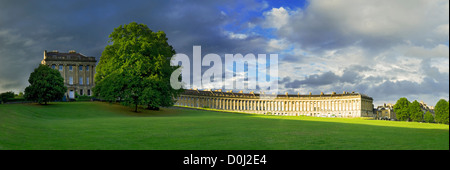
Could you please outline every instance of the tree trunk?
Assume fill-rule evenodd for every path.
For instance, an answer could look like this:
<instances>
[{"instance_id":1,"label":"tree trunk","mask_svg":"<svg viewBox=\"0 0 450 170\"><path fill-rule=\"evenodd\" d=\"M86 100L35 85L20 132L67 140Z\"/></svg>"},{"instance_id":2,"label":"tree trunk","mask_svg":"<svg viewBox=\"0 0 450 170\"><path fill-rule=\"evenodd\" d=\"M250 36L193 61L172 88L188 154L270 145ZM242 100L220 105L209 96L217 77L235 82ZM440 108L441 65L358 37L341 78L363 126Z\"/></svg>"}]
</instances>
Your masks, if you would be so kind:
<instances>
[{"instance_id":1,"label":"tree trunk","mask_svg":"<svg viewBox=\"0 0 450 170\"><path fill-rule=\"evenodd\" d=\"M135 104L135 112L137 112L138 106L138 104Z\"/></svg>"}]
</instances>

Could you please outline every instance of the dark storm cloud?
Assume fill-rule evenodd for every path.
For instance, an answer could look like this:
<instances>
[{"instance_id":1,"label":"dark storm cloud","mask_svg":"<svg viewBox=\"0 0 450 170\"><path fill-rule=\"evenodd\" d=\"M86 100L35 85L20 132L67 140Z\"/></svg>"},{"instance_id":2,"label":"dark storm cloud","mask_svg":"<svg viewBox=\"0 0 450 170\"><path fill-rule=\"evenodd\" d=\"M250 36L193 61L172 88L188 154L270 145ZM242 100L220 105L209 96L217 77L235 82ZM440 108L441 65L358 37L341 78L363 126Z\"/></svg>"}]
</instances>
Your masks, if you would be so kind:
<instances>
[{"instance_id":1,"label":"dark storm cloud","mask_svg":"<svg viewBox=\"0 0 450 170\"><path fill-rule=\"evenodd\" d=\"M314 74L307 76L306 76L304 80L299 80L289 81L292 80L288 77L287 77L278 82L281 84L285 84L283 85L287 88L298 88L303 86L312 87L319 87L321 86L334 84L339 86L340 84L344 83L348 83L353 84L361 82L362 78L362 76L358 72L371 70L370 68L363 66L359 66L355 65L351 66L350 66L344 70L342 76L340 76L330 71L318 74Z\"/></svg>"},{"instance_id":2,"label":"dark storm cloud","mask_svg":"<svg viewBox=\"0 0 450 170\"><path fill-rule=\"evenodd\" d=\"M262 46L265 42L263 37L251 36L245 39L229 39L224 33L222 26L233 22L232 18L222 15L219 6L230 11L235 8L247 5L251 8L242 8L241 12L248 10L257 10L250 7L257 7L258 3L252 0L240 1L211 1L205 0L192 2L179 0L173 1L110 1L106 2L86 0L76 1L29 1L25 3L17 1L0 1L0 91L9 90L15 86L14 90L21 91L27 86L27 80L30 73L40 62L44 50L58 50L64 52L75 50L88 56L94 56L99 59L104 48L107 44L109 35L115 27L133 22L146 24L152 31L165 31L170 43L178 53L184 53L192 57L192 45L202 45L202 55L209 53L257 53L264 50Z\"/></svg>"}]
</instances>

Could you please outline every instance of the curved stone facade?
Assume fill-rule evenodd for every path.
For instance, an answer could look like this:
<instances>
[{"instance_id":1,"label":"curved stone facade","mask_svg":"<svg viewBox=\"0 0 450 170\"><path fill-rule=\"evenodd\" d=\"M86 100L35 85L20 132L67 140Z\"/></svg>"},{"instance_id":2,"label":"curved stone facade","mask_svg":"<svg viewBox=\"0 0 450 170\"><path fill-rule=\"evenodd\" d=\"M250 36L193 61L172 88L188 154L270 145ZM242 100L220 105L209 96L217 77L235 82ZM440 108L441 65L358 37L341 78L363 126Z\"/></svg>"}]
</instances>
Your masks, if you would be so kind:
<instances>
[{"instance_id":1,"label":"curved stone facade","mask_svg":"<svg viewBox=\"0 0 450 170\"><path fill-rule=\"evenodd\" d=\"M260 114L285 115L294 116L298 116L302 115L306 116L325 117L373 117L373 99L369 96L358 93L351 93L345 92L341 94L331 93L333 94L307 95L277 95L276 98L270 100L260 99L260 94L248 93L239 93L215 91L186 90L183 94L178 97L175 106L181 106L207 108L226 110L241 112Z\"/></svg>"}]
</instances>

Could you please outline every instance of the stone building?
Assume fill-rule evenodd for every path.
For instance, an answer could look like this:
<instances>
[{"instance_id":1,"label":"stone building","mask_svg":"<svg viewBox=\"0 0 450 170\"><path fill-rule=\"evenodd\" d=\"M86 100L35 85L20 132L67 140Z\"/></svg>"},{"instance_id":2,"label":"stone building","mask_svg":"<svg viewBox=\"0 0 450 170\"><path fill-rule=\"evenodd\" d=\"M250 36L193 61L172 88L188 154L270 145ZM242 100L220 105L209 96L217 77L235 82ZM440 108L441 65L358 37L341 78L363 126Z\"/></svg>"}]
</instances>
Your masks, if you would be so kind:
<instances>
[{"instance_id":1,"label":"stone building","mask_svg":"<svg viewBox=\"0 0 450 170\"><path fill-rule=\"evenodd\" d=\"M44 53L44 57L41 63L59 71L64 79L64 83L68 90L65 95L67 97L65 98L74 99L76 95L75 94L91 96L92 94L92 89L95 85L94 78L95 71L96 61L95 57L88 57L80 53L78 53L72 50L67 53L62 53L57 51L47 52L45 49Z\"/></svg>"},{"instance_id":2,"label":"stone building","mask_svg":"<svg viewBox=\"0 0 450 170\"><path fill-rule=\"evenodd\" d=\"M282 95L278 95L273 99L264 99L260 98L260 94L252 93L244 93L240 92L236 93L231 91L223 92L219 90L215 91L209 90L185 90L185 92L178 97L175 105L191 107L205 107L215 109L261 114L282 115L298 116L302 115L306 116L325 117L374 117L373 110L373 99L366 95L353 92L352 93L344 92L341 94L337 94L334 92L331 94L326 94L322 93L319 95L299 95L301 94L294 95L288 94Z\"/></svg>"},{"instance_id":3,"label":"stone building","mask_svg":"<svg viewBox=\"0 0 450 170\"><path fill-rule=\"evenodd\" d=\"M390 103L388 104L384 103L382 106L378 106L375 111L377 112L373 114L376 114L376 119L387 120L396 120L396 115L393 108L394 105Z\"/></svg>"},{"instance_id":4,"label":"stone building","mask_svg":"<svg viewBox=\"0 0 450 170\"><path fill-rule=\"evenodd\" d=\"M421 107L421 109L424 113L424 114L428 111L432 114L434 115L434 106L430 106L425 103L422 101L419 102L419 103Z\"/></svg>"}]
</instances>

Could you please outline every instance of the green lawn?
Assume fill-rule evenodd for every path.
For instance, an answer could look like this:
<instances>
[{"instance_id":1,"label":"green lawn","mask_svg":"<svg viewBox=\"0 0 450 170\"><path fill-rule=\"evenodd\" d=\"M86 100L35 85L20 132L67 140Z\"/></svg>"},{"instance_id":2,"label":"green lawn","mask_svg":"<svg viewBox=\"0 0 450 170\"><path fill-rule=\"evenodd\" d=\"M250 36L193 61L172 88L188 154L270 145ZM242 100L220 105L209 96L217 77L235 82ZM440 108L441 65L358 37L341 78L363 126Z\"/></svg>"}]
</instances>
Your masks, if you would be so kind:
<instances>
[{"instance_id":1,"label":"green lawn","mask_svg":"<svg viewBox=\"0 0 450 170\"><path fill-rule=\"evenodd\" d=\"M0 105L0 149L24 149L28 150L41 149L47 150L52 149L95 149L108 150L112 149L163 150L295 150L333 150L337 149L352 150L357 149L380 150L386 149L401 150L425 150L432 149L449 150L449 125L408 122L397 122L359 119L326 118L279 116L271 116L185 109L173 109L165 108L160 111L150 111L144 110L139 113L135 113L129 108L120 105L97 102L72 102L70 103L54 103L46 106L34 104L7 104Z\"/></svg>"}]
</instances>

